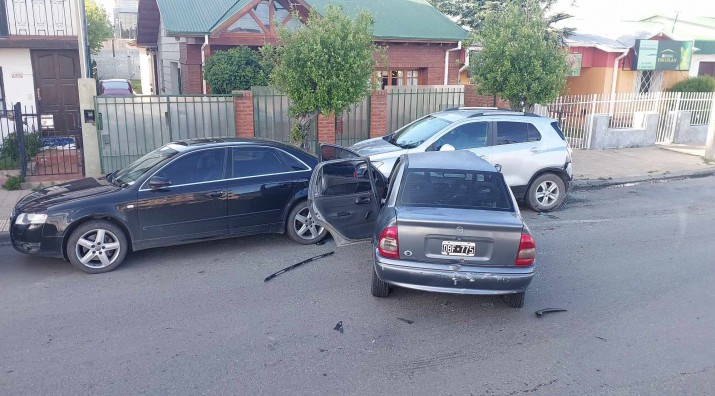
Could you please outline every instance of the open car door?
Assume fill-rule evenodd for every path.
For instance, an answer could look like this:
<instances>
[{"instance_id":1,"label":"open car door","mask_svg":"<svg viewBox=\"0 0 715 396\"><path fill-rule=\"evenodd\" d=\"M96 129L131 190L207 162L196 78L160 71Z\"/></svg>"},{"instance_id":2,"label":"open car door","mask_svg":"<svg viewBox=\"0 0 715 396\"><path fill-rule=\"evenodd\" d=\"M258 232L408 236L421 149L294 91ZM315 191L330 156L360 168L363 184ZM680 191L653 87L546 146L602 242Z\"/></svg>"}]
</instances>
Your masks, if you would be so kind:
<instances>
[{"instance_id":1,"label":"open car door","mask_svg":"<svg viewBox=\"0 0 715 396\"><path fill-rule=\"evenodd\" d=\"M370 240L373 235L381 205L375 178L380 177L379 172L373 169L368 158L354 158L322 162L315 168L309 184L308 202L311 215L317 225L325 227L333 236L338 247L357 242Z\"/></svg>"},{"instance_id":2,"label":"open car door","mask_svg":"<svg viewBox=\"0 0 715 396\"><path fill-rule=\"evenodd\" d=\"M351 150L341 146L332 144L321 144L320 147L319 158L319 162L323 162L335 160L339 159L343 159L360 158L360 155Z\"/></svg>"}]
</instances>

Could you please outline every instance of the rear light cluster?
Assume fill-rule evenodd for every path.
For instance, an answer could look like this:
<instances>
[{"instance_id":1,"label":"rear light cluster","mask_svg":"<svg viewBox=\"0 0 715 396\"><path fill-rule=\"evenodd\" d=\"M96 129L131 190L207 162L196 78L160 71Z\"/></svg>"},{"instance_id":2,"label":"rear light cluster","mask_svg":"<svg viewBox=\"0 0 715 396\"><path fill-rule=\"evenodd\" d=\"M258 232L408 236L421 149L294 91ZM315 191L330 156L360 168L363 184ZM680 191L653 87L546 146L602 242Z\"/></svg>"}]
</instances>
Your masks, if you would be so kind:
<instances>
[{"instance_id":1,"label":"rear light cluster","mask_svg":"<svg viewBox=\"0 0 715 396\"><path fill-rule=\"evenodd\" d=\"M395 259L399 259L398 231L396 227L388 227L383 230L380 235L378 241L378 251L381 256L386 258Z\"/></svg>"},{"instance_id":2,"label":"rear light cluster","mask_svg":"<svg viewBox=\"0 0 715 396\"><path fill-rule=\"evenodd\" d=\"M536 246L535 241L531 235L527 234L522 234L519 249L516 260L516 266L530 266L534 263L536 255Z\"/></svg>"}]
</instances>

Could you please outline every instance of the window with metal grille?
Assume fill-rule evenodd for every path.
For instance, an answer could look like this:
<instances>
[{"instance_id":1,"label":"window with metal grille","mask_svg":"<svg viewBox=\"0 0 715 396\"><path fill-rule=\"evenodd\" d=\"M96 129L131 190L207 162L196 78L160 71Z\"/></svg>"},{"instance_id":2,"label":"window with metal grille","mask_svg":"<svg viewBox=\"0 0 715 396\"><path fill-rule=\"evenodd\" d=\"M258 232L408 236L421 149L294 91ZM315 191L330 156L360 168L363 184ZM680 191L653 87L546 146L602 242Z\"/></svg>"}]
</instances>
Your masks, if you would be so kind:
<instances>
[{"instance_id":1,"label":"window with metal grille","mask_svg":"<svg viewBox=\"0 0 715 396\"><path fill-rule=\"evenodd\" d=\"M663 76L662 71L644 70L642 71L638 71L634 83L634 92L642 94L653 92L657 92L662 90L662 82Z\"/></svg>"}]
</instances>

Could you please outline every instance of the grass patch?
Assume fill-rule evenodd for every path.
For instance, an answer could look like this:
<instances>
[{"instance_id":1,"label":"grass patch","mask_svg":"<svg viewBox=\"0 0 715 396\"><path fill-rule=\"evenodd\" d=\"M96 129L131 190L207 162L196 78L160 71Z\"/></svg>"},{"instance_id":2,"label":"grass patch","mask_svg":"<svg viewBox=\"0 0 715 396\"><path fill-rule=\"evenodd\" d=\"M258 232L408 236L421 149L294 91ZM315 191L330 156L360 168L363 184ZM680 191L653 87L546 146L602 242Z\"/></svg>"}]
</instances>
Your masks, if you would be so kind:
<instances>
[{"instance_id":1,"label":"grass patch","mask_svg":"<svg viewBox=\"0 0 715 396\"><path fill-rule=\"evenodd\" d=\"M143 93L142 90L141 80L130 80L130 83L132 87L135 94L141 94Z\"/></svg>"},{"instance_id":2,"label":"grass patch","mask_svg":"<svg viewBox=\"0 0 715 396\"><path fill-rule=\"evenodd\" d=\"M10 176L8 178L3 186L7 191L20 190L22 187L23 179L19 176Z\"/></svg>"}]
</instances>

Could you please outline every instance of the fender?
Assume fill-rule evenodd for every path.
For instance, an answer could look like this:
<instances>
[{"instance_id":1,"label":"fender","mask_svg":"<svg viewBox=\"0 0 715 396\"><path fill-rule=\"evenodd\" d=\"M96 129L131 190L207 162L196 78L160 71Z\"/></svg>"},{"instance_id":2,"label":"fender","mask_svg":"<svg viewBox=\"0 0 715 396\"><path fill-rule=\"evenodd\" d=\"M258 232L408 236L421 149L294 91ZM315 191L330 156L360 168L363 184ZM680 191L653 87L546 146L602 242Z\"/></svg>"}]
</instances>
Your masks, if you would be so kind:
<instances>
[{"instance_id":1,"label":"fender","mask_svg":"<svg viewBox=\"0 0 715 396\"><path fill-rule=\"evenodd\" d=\"M287 221L287 218L291 210L300 202L307 199L308 195L308 182L306 181L302 185L298 186L286 205L283 210L281 216L281 224L282 224L280 232L282 234L285 230L285 225Z\"/></svg>"}]
</instances>

